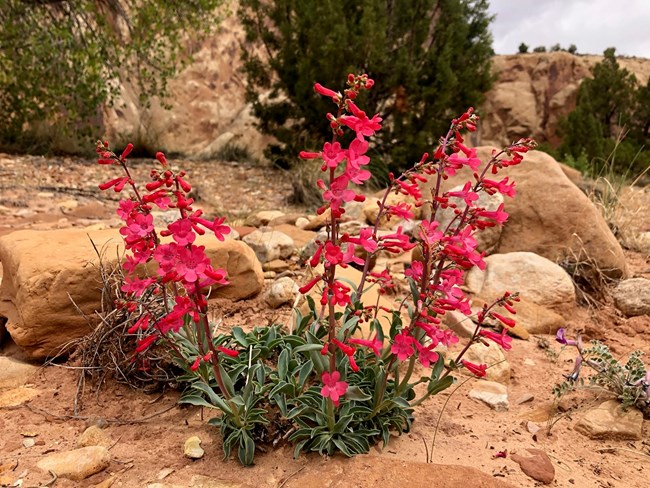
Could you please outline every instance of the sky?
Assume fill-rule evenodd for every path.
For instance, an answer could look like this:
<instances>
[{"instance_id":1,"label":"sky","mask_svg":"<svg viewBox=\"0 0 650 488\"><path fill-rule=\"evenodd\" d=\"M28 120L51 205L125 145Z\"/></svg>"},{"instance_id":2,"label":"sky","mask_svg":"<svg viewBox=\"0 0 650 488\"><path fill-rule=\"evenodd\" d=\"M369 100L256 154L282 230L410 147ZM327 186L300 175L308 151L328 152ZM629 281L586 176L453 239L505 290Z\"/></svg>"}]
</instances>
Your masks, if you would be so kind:
<instances>
[{"instance_id":1,"label":"sky","mask_svg":"<svg viewBox=\"0 0 650 488\"><path fill-rule=\"evenodd\" d=\"M518 46L523 42L530 46L530 51L537 46L544 45L547 49L558 42L564 49L575 43L580 54L602 54L607 47L615 47L618 55L636 56L650 58L650 0L490 0L490 11L497 16L492 24L493 46L496 54L512 54L518 52Z\"/></svg>"}]
</instances>

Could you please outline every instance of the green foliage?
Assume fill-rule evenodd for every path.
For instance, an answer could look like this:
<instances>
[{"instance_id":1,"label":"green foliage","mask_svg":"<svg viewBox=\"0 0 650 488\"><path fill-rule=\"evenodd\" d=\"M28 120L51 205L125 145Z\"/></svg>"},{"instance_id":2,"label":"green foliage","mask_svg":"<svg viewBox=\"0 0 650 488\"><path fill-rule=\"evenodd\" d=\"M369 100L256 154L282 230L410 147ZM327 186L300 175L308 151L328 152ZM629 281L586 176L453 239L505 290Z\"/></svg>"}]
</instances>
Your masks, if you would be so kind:
<instances>
[{"instance_id":1,"label":"green foliage","mask_svg":"<svg viewBox=\"0 0 650 488\"><path fill-rule=\"evenodd\" d=\"M402 433L410 428L416 384L427 383L423 399L452 386L454 379L443 374L445 360L441 357L430 375L409 384L407 377L399 381L398 364L387 359L388 353L378 358L371 352L357 354L358 373L349 369L346 359L340 357L338 367L345 374L340 378L350 385L335 412L332 408L332 403L320 394L320 376L328 368L327 359L320 354L327 337L327 330L318 319L314 307L307 317L298 316L296 330L292 333L285 332L280 326L258 327L247 333L238 326L214 339L215 344L241 351L237 357L222 359L220 365L228 394L219 391L211 365L203 363L196 372L187 366L199 353L195 342L182 333L171 338L187 360L179 358L178 365L187 372L180 380L188 382L189 386L180 402L221 410L221 416L208 421L219 428L224 441L224 453L227 458L234 450L244 466L252 464L256 444L277 444L286 440L294 444L294 453L313 451L330 455L339 452L349 456L368 452L371 446L381 440L386 445L392 432ZM358 327L355 320L346 322L343 333L353 333Z\"/></svg>"},{"instance_id":2,"label":"green foliage","mask_svg":"<svg viewBox=\"0 0 650 488\"><path fill-rule=\"evenodd\" d=\"M577 52L577 46L574 44L569 44L571 45L567 48L567 52L568 52L571 54L576 54Z\"/></svg>"},{"instance_id":3,"label":"green foliage","mask_svg":"<svg viewBox=\"0 0 650 488\"><path fill-rule=\"evenodd\" d=\"M467 106L480 104L493 79L490 69L492 52L487 0L364 0L351 4L341 1L279 1L242 0L239 15L246 30L248 41L262 46L262 53L252 49L244 52L245 70L248 81L248 98L253 104L260 130L275 137L279 143L268 148L266 156L281 166L288 167L300 150L306 147L316 148L319 141L331 134L321 115L332 110L331 101L313 94L315 80L334 90L348 73L364 72L377 82L364 103L370 116L380 111L385 120L383 133L374 142L377 152L390 156L393 168L403 167L421 158L420 149L435 146L436 140L430 135L444 132L446 120L465 110Z\"/></svg>"},{"instance_id":4,"label":"green foliage","mask_svg":"<svg viewBox=\"0 0 650 488\"><path fill-rule=\"evenodd\" d=\"M189 0L181 2L169 2L162 0L58 0L40 1L6 0L0 4L0 148L22 150L27 140L38 140L39 134L64 134L68 137L89 136L101 122L102 103L112 100L118 92L121 82L130 81L145 104L152 96L166 95L167 81L181 64L188 60L186 41L196 40L213 26L214 11L222 0ZM44 143L50 150L60 138L51 137Z\"/></svg>"},{"instance_id":5,"label":"green foliage","mask_svg":"<svg viewBox=\"0 0 650 488\"><path fill-rule=\"evenodd\" d=\"M632 352L624 364L618 359L614 357L608 347L599 341L593 340L590 348L586 348L581 351L582 362L594 370L595 374L589 376L588 381L591 386L601 387L613 393L621 403L623 408L635 407L642 411L646 418L650 418L650 398L648 394L650 386L646 382L646 368L641 358L644 352L637 350ZM559 398L574 390L577 385L584 386L585 380L569 377L564 381L553 388L554 395Z\"/></svg>"},{"instance_id":6,"label":"green foliage","mask_svg":"<svg viewBox=\"0 0 650 488\"><path fill-rule=\"evenodd\" d=\"M523 54L528 53L529 49L529 46L523 42L519 45L518 50L519 54Z\"/></svg>"},{"instance_id":7,"label":"green foliage","mask_svg":"<svg viewBox=\"0 0 650 488\"><path fill-rule=\"evenodd\" d=\"M538 53L542 53L546 52L546 47L544 46L538 46L533 49L533 52Z\"/></svg>"},{"instance_id":8,"label":"green foliage","mask_svg":"<svg viewBox=\"0 0 650 488\"><path fill-rule=\"evenodd\" d=\"M580 86L576 107L560 124L560 132L563 136L563 141L558 151L574 160L588 160L587 168L582 162L578 169L584 170L592 176L600 176L610 172L616 175L633 176L642 172L650 163L650 153L643 149L648 146L650 125L650 90L648 86L638 88L635 76L617 63L614 47L604 51L604 60L592 68L593 78L585 79Z\"/></svg>"}]
</instances>

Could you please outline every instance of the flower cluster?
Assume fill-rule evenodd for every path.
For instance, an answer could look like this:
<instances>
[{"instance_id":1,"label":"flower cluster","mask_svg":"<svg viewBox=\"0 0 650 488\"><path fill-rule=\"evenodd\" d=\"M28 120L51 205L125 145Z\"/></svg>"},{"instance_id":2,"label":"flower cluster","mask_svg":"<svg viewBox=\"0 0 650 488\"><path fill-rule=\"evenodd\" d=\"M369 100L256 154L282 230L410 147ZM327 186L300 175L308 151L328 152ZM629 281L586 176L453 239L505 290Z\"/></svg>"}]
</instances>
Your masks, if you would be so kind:
<instances>
[{"instance_id":1,"label":"flower cluster","mask_svg":"<svg viewBox=\"0 0 650 488\"><path fill-rule=\"evenodd\" d=\"M355 360L356 346L369 347L337 332L339 325L335 317L334 306L343 306L357 314L360 308L354 301L362 294L366 283L378 282L383 293L392 285L392 278L386 270L374 274L369 268L370 259L362 261L358 258L360 247L369 256L384 252L399 254L418 246L422 256L405 273L414 291L411 300L409 323L391 329L390 346L386 348L389 364L416 359L427 368L441 359L435 350L440 344L448 346L459 341L450 330L441 328L441 317L450 310L471 315L470 302L461 289L465 271L475 266L484 270L485 264L474 234L485 228L504 224L508 217L503 205L491 210L478 206L479 192L515 196L515 183L508 178L495 178L500 169L521 163L524 153L536 145L531 139L523 139L497 153L484 165L476 150L465 146L462 132L476 130L478 116L470 109L452 122L449 130L430 157L425 153L419 162L399 177L390 176L391 183L379 206L379 214L373 227L362 228L358 236L340 235L338 226L347 202L365 200L358 187L370 178L368 150L373 137L381 128L382 119L377 115L370 117L355 104L360 91L370 89L374 83L368 76L350 74L343 94L317 84L313 87L317 93L331 99L337 108L336 115L328 112L327 119L332 130L332 139L324 144L320 152L300 152L302 159L320 159L326 177L317 181L325 204L317 210L321 214L329 212L328 240L320 245L310 262L311 267L323 262L323 272L300 289L305 294L320 284L323 315L328 316L329 338L322 352L330 357L330 369L327 378L339 373L337 355L346 358L352 372L358 371ZM498 305L513 313L516 295L506 294L480 313L475 333L456 361L478 376L485 376L486 365L476 365L460 359L471 343L488 340L506 349L511 349L507 328L514 326L514 321L491 309ZM379 234L378 227L382 217L412 220L414 207L429 206L431 218L422 221L413 236L406 235L400 225L392 234ZM356 289L338 280L335 269L351 264L364 265L363 279ZM460 190L442 191L442 182L464 168L471 170L474 181L468 181ZM322 393L337 404L345 382L337 382L337 388L324 387ZM448 209L455 215L444 229L435 219L436 211ZM499 321L505 326L501 334L484 328L482 323L488 317ZM338 140L347 129L353 132L352 142L345 148ZM404 195L404 200L390 206L386 203L389 192ZM382 342L372 350L381 349Z\"/></svg>"},{"instance_id":2,"label":"flower cluster","mask_svg":"<svg viewBox=\"0 0 650 488\"><path fill-rule=\"evenodd\" d=\"M168 163L164 154L160 152L156 153L157 167L151 170L150 180L143 189L137 186L127 165L127 157L134 147L130 143L119 156L110 150L107 142L98 142L96 150L99 156L98 164L119 166L124 174L98 186L105 191L112 188L118 194L128 187L132 190L132 195L120 201L116 214L125 222L120 230L127 253L123 266L126 274L121 290L130 298L121 305L133 312L142 304L139 300L145 293L164 297L165 312L161 317L146 309L128 332L132 334L141 331L135 352L143 352L171 332L178 332L189 317L196 327L204 328L207 323L207 298L202 290L214 286L228 284L225 270L214 268L205 252L205 247L195 244L197 236L209 232L222 242L231 229L224 224L224 218L206 219L201 210L192 208L194 202L190 195L193 187L187 182L185 171L175 171ZM159 233L154 228L153 208L163 211L173 209L178 212L178 218ZM202 350L193 367L197 367L201 361L218 361L217 353L231 354L235 351L216 349L209 340L199 345ZM151 262L156 264L155 277L149 276L146 271Z\"/></svg>"}]
</instances>

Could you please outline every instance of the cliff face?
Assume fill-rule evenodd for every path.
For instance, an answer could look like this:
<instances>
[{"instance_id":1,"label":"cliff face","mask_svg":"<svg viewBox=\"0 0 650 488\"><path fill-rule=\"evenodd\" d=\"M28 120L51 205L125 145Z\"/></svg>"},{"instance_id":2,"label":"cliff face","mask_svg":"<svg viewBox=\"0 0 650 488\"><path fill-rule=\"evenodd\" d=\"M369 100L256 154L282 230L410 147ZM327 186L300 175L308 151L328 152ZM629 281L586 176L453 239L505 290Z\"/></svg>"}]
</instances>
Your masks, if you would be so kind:
<instances>
[{"instance_id":1,"label":"cliff face","mask_svg":"<svg viewBox=\"0 0 650 488\"><path fill-rule=\"evenodd\" d=\"M491 91L486 96L486 100L481 109L482 121L479 137L480 144L502 146L519 138L532 136L539 141L547 141L554 145L560 142L556 131L560 118L567 115L575 106L579 85L584 78L590 76L590 68L602 60L602 56L578 56L563 52L494 56L493 63L498 79ZM640 83L645 84L650 76L650 60L635 58L619 58L619 65L634 73Z\"/></svg>"},{"instance_id":2,"label":"cliff face","mask_svg":"<svg viewBox=\"0 0 650 488\"><path fill-rule=\"evenodd\" d=\"M259 156L269 139L255 130L255 121L244 98L245 80L240 72L241 62L240 53L243 29L233 17L224 20L218 33L208 40L193 54L194 60L170 84L171 97L167 101L172 110L165 110L156 100L148 110L141 107L136 94L130 86L124 86L122 99L112 108L106 108L104 118L108 138L113 141L129 139L150 141L155 147L183 153L192 156L210 156L229 142L247 148L254 155ZM493 62L498 79L479 111L482 121L476 140L477 144L502 146L520 138L532 136L539 141L559 142L556 130L560 118L566 115L574 108L580 81L590 75L590 68L603 58L599 56L577 56L564 52L517 55L495 56ZM621 58L618 63L636 75L639 82L645 84L650 76L650 60L633 58Z\"/></svg>"}]
</instances>

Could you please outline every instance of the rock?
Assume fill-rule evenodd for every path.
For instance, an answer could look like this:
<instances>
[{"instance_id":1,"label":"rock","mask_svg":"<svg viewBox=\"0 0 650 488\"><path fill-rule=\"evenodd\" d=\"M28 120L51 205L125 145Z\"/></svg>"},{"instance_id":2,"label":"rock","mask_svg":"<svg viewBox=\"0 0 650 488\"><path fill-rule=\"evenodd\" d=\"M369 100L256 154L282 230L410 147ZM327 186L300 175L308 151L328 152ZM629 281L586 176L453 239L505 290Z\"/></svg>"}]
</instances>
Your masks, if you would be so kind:
<instances>
[{"instance_id":1,"label":"rock","mask_svg":"<svg viewBox=\"0 0 650 488\"><path fill-rule=\"evenodd\" d=\"M561 315L550 309L535 303L525 298L520 298L520 301L514 303L514 307L517 313L513 314L502 308L495 310L504 316L515 320L516 326L508 329L508 333L513 336L526 340L529 338L530 334L536 335L543 334L551 335L556 333L559 328L565 326L566 321ZM497 296L487 297L483 296L471 303L481 305L484 303L489 303Z\"/></svg>"},{"instance_id":2,"label":"rock","mask_svg":"<svg viewBox=\"0 0 650 488\"><path fill-rule=\"evenodd\" d=\"M59 353L63 346L91 331L93 326L86 319L95 320L95 310L101 309L101 295L99 274L96 268L98 259L90 240L100 249L105 250L105 264L114 265L113 257L122 254L122 239L116 229L88 232L77 228L52 231L37 231L27 230L17 231L0 237L0 259L2 263L4 278L0 286L0 316L8 318L6 327L13 340L32 358L43 358ZM227 270L230 286L214 287L212 295L236 300L246 298L259 292L263 286L262 270L253 250L241 241L229 241L220 242L216 238L205 235L196 237L196 244L206 246L206 253L215 267ZM83 317L72 302L71 298L87 317Z\"/></svg>"},{"instance_id":3,"label":"rock","mask_svg":"<svg viewBox=\"0 0 650 488\"><path fill-rule=\"evenodd\" d=\"M288 304L292 305L299 294L299 288L295 281L289 277L282 277L273 282L273 283L265 293L265 300L269 305L273 309L280 307L281 305Z\"/></svg>"},{"instance_id":4,"label":"rock","mask_svg":"<svg viewBox=\"0 0 650 488\"><path fill-rule=\"evenodd\" d=\"M587 411L574 427L575 430L592 439L613 440L638 440L643 438L643 415L637 408L629 408L626 412L622 409L620 403L616 400L609 400L596 407Z\"/></svg>"},{"instance_id":5,"label":"rock","mask_svg":"<svg viewBox=\"0 0 650 488\"><path fill-rule=\"evenodd\" d=\"M473 334L476 328L476 326L471 317L466 316L460 312L453 310L451 311L447 311L442 318L443 324L453 331L459 338L470 338Z\"/></svg>"},{"instance_id":6,"label":"rock","mask_svg":"<svg viewBox=\"0 0 650 488\"><path fill-rule=\"evenodd\" d=\"M305 229L309 224L310 223L309 219L308 219L304 217L300 217L295 221L294 225L300 229L305 230Z\"/></svg>"},{"instance_id":7,"label":"rock","mask_svg":"<svg viewBox=\"0 0 650 488\"><path fill-rule=\"evenodd\" d=\"M197 436L192 436L185 441L184 446L184 456L193 459L198 459L202 458L204 454L204 450L200 447L201 443L201 439Z\"/></svg>"},{"instance_id":8,"label":"rock","mask_svg":"<svg viewBox=\"0 0 650 488\"><path fill-rule=\"evenodd\" d=\"M486 364L488 367L486 371L486 379L492 381L504 384L508 384L510 380L510 365L506 360L503 352L499 346L493 343L488 346L481 343L476 343L469 348L465 354L464 358L473 363L478 364Z\"/></svg>"},{"instance_id":9,"label":"rock","mask_svg":"<svg viewBox=\"0 0 650 488\"><path fill-rule=\"evenodd\" d=\"M497 297L507 291L513 292L518 291L521 297L540 305L549 306L562 306L575 304L575 290L571 278L561 267L547 259L531 252L511 252L506 254L495 254L485 258L486 268L483 272L475 267L466 275L466 286L471 293L483 296Z\"/></svg>"},{"instance_id":10,"label":"rock","mask_svg":"<svg viewBox=\"0 0 650 488\"><path fill-rule=\"evenodd\" d=\"M293 239L287 235L274 229L258 229L243 237L243 241L247 244L254 250L256 255L260 262L265 263L277 259L290 257L294 251L295 247Z\"/></svg>"},{"instance_id":11,"label":"rock","mask_svg":"<svg viewBox=\"0 0 650 488\"><path fill-rule=\"evenodd\" d=\"M337 456L328 459L306 464L304 469L295 475L285 477L284 488L321 488L325 487L336 488L348 487L361 488L392 487L428 488L515 488L510 484L496 478L473 467L453 465L429 464L386 456L361 455L348 459Z\"/></svg>"},{"instance_id":12,"label":"rock","mask_svg":"<svg viewBox=\"0 0 650 488\"><path fill-rule=\"evenodd\" d=\"M54 453L47 455L37 463L37 467L46 472L52 471L59 477L79 481L84 479L103 470L109 466L111 459L110 453L105 447L97 446L91 446L73 450Z\"/></svg>"},{"instance_id":13,"label":"rock","mask_svg":"<svg viewBox=\"0 0 650 488\"><path fill-rule=\"evenodd\" d=\"M76 200L72 199L69 199L58 202L56 205L59 210L65 214L67 214L76 209L79 205L79 204Z\"/></svg>"},{"instance_id":14,"label":"rock","mask_svg":"<svg viewBox=\"0 0 650 488\"><path fill-rule=\"evenodd\" d=\"M77 442L77 446L80 447L96 446L109 447L113 444L112 440L108 434L102 429L96 425L92 425L85 430L81 435Z\"/></svg>"},{"instance_id":15,"label":"rock","mask_svg":"<svg viewBox=\"0 0 650 488\"><path fill-rule=\"evenodd\" d=\"M620 279L628 274L624 252L599 210L579 188L575 186L563 172L559 163L546 153L539 151L528 151L522 164L505 168L499 172L499 178L508 177L516 182L517 195L514 199L506 198L505 210L510 216L502 231L495 253L503 254L521 251L532 252L555 262L581 263L579 270L587 280L598 271L613 279ZM442 184L445 190L468 181L473 181L472 170L463 169ZM493 147L482 146L476 148L478 157L485 161L490 158ZM430 186L432 182L424 184Z\"/></svg>"},{"instance_id":16,"label":"rock","mask_svg":"<svg viewBox=\"0 0 650 488\"><path fill-rule=\"evenodd\" d=\"M477 232L474 235L477 241L477 251L485 251L487 255L491 254L499 242L503 226L496 225ZM479 198L475 203L476 206L482 207L489 211L495 211L500 205L504 203L504 197L499 193L491 195L483 191L479 193ZM456 215L453 208L449 208L444 209L440 208L436 214L436 219L439 223L439 229L445 229L449 225ZM462 199L451 197L451 202L456 204L458 210L464 211L467 206ZM462 184L448 190L451 191L460 191L464 188Z\"/></svg>"},{"instance_id":17,"label":"rock","mask_svg":"<svg viewBox=\"0 0 650 488\"><path fill-rule=\"evenodd\" d=\"M520 465L521 468L524 473L531 478L544 484L551 484L555 477L555 469L549 457L544 451L537 449L526 449L526 450L530 456L523 456L519 454L512 454L511 459Z\"/></svg>"},{"instance_id":18,"label":"rock","mask_svg":"<svg viewBox=\"0 0 650 488\"><path fill-rule=\"evenodd\" d=\"M643 315L650 315L650 280L645 278L631 278L620 282L613 291L612 293L616 307L627 316L631 317Z\"/></svg>"},{"instance_id":19,"label":"rock","mask_svg":"<svg viewBox=\"0 0 650 488\"><path fill-rule=\"evenodd\" d=\"M515 402L515 404L520 405L525 403L532 402L535 398L533 394L529 393L523 393Z\"/></svg>"},{"instance_id":20,"label":"rock","mask_svg":"<svg viewBox=\"0 0 650 488\"><path fill-rule=\"evenodd\" d=\"M480 380L476 382L474 386L469 393L469 397L473 399L478 400L486 404L491 408L498 412L508 411L509 405L507 388L503 384L491 381Z\"/></svg>"},{"instance_id":21,"label":"rock","mask_svg":"<svg viewBox=\"0 0 650 488\"><path fill-rule=\"evenodd\" d=\"M321 214L318 214L313 216L309 216L309 223L303 228L306 230L317 231L324 227L329 223L331 215L330 210L331 209L327 209L326 211Z\"/></svg>"},{"instance_id":22,"label":"rock","mask_svg":"<svg viewBox=\"0 0 650 488\"><path fill-rule=\"evenodd\" d=\"M274 260L264 264L262 267L263 271L272 271L277 273L281 273L285 271L289 270L291 265L286 261L277 259L279 260Z\"/></svg>"},{"instance_id":23,"label":"rock","mask_svg":"<svg viewBox=\"0 0 650 488\"><path fill-rule=\"evenodd\" d=\"M293 240L295 247L300 248L304 246L309 242L316 236L316 232L304 230L290 224L280 224L273 227L273 229L279 231L288 236Z\"/></svg>"},{"instance_id":24,"label":"rock","mask_svg":"<svg viewBox=\"0 0 650 488\"><path fill-rule=\"evenodd\" d=\"M384 193L383 190L376 193L373 197L367 198L363 205L363 217L368 224L374 225L377 219L379 212L379 207L378 203L383 199ZM401 194L390 193L386 199L385 205L396 205L400 203L404 203L411 206L411 211L414 215L413 219L418 220L421 216L421 208L414 205L415 201L412 197ZM379 228L384 229L394 229L399 225L400 219L393 217L390 220L385 213L380 222Z\"/></svg>"},{"instance_id":25,"label":"rock","mask_svg":"<svg viewBox=\"0 0 650 488\"><path fill-rule=\"evenodd\" d=\"M18 359L2 356L0 356L0 389L17 387L33 381L34 377L39 369L39 367L35 365L17 360Z\"/></svg>"},{"instance_id":26,"label":"rock","mask_svg":"<svg viewBox=\"0 0 650 488\"><path fill-rule=\"evenodd\" d=\"M227 480L225 479L212 478L202 475L193 475L188 484L183 485L164 483L151 483L146 485L146 488L250 488L250 485L242 483L238 481Z\"/></svg>"},{"instance_id":27,"label":"rock","mask_svg":"<svg viewBox=\"0 0 650 488\"><path fill-rule=\"evenodd\" d=\"M247 225L255 227L265 226L275 219L285 216L284 212L272 210L267 211L260 211L246 220Z\"/></svg>"},{"instance_id":28,"label":"rock","mask_svg":"<svg viewBox=\"0 0 650 488\"><path fill-rule=\"evenodd\" d=\"M10 408L17 407L35 398L40 393L37 389L25 387L19 387L7 390L0 391L0 407Z\"/></svg>"}]
</instances>

